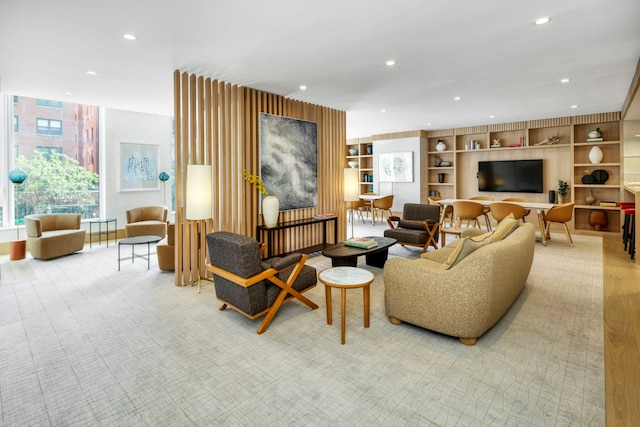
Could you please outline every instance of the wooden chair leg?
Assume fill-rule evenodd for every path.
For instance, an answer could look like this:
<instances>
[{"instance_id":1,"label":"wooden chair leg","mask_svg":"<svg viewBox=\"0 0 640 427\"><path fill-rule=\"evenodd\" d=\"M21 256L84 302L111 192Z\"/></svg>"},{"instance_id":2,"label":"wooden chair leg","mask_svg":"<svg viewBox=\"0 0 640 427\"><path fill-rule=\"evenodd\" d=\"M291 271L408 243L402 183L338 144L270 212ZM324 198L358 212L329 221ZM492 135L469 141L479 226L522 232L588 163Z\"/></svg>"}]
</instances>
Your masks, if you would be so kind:
<instances>
[{"instance_id":1,"label":"wooden chair leg","mask_svg":"<svg viewBox=\"0 0 640 427\"><path fill-rule=\"evenodd\" d=\"M563 227L564 225L565 232L567 236L567 238L569 242L570 246L574 246L574 245L570 232L566 223L562 223Z\"/></svg>"}]
</instances>

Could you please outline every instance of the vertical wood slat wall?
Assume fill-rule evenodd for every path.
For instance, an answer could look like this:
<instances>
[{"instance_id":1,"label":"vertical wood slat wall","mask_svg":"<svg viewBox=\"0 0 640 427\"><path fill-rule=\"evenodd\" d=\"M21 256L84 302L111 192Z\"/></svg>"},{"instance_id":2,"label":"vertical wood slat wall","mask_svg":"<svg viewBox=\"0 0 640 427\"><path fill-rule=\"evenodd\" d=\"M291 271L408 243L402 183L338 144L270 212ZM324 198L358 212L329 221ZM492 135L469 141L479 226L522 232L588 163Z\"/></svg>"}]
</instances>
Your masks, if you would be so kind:
<instances>
[{"instance_id":1,"label":"vertical wood slat wall","mask_svg":"<svg viewBox=\"0 0 640 427\"><path fill-rule=\"evenodd\" d=\"M259 174L259 113L263 112L318 123L318 147L317 180L318 200L317 207L280 212L279 222L310 217L317 213L332 212L338 214L338 241L346 238L346 203L343 199L343 175L346 147L346 112L286 98L281 96L184 73L176 69L174 76L175 158L176 210L175 214L176 232L176 258L175 285L180 286L198 278L198 245L201 245L200 277L208 277L204 264L208 256L206 248L206 233L223 230L256 237L256 226L262 223L260 212L260 194L252 185L245 182L240 172L243 168L254 174ZM213 219L204 221L189 221L184 217L185 199L188 184L186 172L188 164L200 164L213 165ZM289 251L319 243L322 232L322 224L309 227L288 229L278 233L277 246L280 251ZM198 243L198 225L202 230ZM331 241L333 234L329 232L328 237Z\"/></svg>"}]
</instances>

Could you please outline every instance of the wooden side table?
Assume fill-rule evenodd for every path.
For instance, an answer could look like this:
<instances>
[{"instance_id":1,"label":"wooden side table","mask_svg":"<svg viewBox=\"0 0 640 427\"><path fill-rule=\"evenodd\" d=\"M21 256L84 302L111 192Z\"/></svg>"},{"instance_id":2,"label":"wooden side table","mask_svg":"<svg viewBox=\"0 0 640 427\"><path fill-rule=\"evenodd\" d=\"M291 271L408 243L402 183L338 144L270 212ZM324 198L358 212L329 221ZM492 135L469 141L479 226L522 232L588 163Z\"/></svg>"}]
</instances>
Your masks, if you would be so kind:
<instances>
[{"instance_id":1,"label":"wooden side table","mask_svg":"<svg viewBox=\"0 0 640 427\"><path fill-rule=\"evenodd\" d=\"M369 271L355 267L346 267L342 266L329 268L321 271L318 276L319 280L325 285L325 289L327 316L327 324L332 325L332 309L331 288L341 288L341 344L345 345L346 325L346 290L354 288L363 288L364 320L364 327L368 329L370 321L370 285L375 279L374 275Z\"/></svg>"}]
</instances>

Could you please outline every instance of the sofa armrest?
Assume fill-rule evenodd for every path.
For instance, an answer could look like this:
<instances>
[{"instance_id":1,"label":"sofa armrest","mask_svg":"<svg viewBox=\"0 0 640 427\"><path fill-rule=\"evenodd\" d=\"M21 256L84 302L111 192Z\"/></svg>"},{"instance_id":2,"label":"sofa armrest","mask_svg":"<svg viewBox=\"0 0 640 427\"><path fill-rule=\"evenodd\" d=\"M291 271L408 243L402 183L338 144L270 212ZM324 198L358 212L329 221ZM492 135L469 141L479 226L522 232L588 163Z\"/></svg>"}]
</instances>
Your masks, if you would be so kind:
<instances>
[{"instance_id":1,"label":"sofa armrest","mask_svg":"<svg viewBox=\"0 0 640 427\"><path fill-rule=\"evenodd\" d=\"M39 218L33 218L25 217L24 221L25 223L25 227L28 237L38 238L42 236L42 229L41 222Z\"/></svg>"}]
</instances>

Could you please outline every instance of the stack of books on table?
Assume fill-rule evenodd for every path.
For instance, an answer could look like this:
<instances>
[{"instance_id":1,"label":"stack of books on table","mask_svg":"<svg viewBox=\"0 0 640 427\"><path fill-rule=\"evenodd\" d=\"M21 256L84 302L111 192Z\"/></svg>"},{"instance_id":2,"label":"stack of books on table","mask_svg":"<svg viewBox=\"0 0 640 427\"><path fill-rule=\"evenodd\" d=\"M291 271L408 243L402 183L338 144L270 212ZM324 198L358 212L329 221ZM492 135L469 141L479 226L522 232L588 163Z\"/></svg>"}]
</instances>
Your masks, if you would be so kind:
<instances>
[{"instance_id":1,"label":"stack of books on table","mask_svg":"<svg viewBox=\"0 0 640 427\"><path fill-rule=\"evenodd\" d=\"M336 214L334 213L320 213L313 216L314 219L323 219L332 218L336 216Z\"/></svg>"},{"instance_id":2,"label":"stack of books on table","mask_svg":"<svg viewBox=\"0 0 640 427\"><path fill-rule=\"evenodd\" d=\"M355 237L344 241L344 246L350 246L365 249L370 249L377 246L379 244L375 240L368 238L363 237L355 238Z\"/></svg>"}]
</instances>

